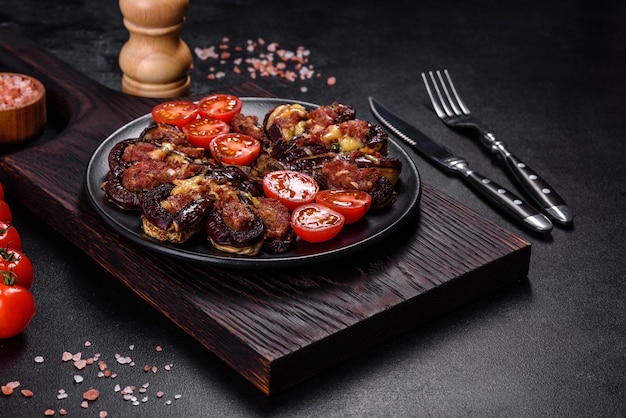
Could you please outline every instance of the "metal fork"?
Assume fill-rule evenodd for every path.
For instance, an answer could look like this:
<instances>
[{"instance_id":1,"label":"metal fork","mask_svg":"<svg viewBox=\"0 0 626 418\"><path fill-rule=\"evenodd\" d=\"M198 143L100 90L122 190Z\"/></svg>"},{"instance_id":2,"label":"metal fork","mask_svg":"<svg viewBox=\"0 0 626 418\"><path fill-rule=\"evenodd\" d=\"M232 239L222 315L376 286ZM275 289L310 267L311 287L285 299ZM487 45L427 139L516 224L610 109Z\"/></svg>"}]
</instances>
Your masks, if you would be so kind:
<instances>
[{"instance_id":1,"label":"metal fork","mask_svg":"<svg viewBox=\"0 0 626 418\"><path fill-rule=\"evenodd\" d=\"M495 135L487 129L483 123L473 115L457 93L448 71L444 69L442 74L438 69L435 73L428 71L428 79L425 73L420 73L436 114L446 125L456 128L468 128L480 134L481 141L492 153L496 154L509 170L517 181L529 195L551 219L564 225L572 224L572 213L565 202L552 187L525 163L511 153L503 142L497 139Z\"/></svg>"}]
</instances>

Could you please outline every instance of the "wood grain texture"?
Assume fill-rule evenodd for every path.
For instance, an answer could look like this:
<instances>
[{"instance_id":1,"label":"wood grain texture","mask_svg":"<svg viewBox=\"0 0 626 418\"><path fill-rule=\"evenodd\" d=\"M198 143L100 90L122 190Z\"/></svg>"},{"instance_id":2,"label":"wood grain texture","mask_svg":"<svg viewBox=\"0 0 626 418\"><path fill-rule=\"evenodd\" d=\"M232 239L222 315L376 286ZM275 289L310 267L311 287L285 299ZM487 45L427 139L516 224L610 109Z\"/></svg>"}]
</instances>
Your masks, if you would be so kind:
<instances>
[{"instance_id":1,"label":"wood grain texture","mask_svg":"<svg viewBox=\"0 0 626 418\"><path fill-rule=\"evenodd\" d=\"M13 70L36 76L46 85L51 113L61 122L60 132L50 140L37 140L2 152L0 159L0 180L6 184L7 191L139 295L223 360L265 394L278 393L332 366L349 359L498 288L527 276L531 249L530 243L425 184L418 214L404 230L371 248L358 253L345 260L299 269L252 270L225 269L171 260L145 250L119 236L96 214L84 192L84 177L89 158L101 141L120 126L149 111L155 101L122 94L99 85L25 40L0 31L0 70ZM243 96L270 96L267 92L248 82L231 89L231 93Z\"/></svg>"}]
</instances>

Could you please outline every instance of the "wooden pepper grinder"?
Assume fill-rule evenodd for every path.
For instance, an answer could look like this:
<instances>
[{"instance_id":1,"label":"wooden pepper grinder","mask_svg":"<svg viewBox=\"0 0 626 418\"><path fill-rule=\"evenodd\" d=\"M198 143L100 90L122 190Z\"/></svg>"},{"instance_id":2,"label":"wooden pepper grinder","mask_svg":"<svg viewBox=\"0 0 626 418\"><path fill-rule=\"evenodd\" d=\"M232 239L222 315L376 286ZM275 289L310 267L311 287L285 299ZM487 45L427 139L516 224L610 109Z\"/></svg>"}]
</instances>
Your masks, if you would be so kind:
<instances>
[{"instance_id":1,"label":"wooden pepper grinder","mask_svg":"<svg viewBox=\"0 0 626 418\"><path fill-rule=\"evenodd\" d=\"M191 53L187 45L180 37L180 31L185 21L189 0L119 0L121 13L124 17L124 24L130 35L129 39L119 52L119 64L123 73L122 82L122 91L132 95L155 98L170 98L190 95L190 79L189 72L192 62Z\"/></svg>"}]
</instances>

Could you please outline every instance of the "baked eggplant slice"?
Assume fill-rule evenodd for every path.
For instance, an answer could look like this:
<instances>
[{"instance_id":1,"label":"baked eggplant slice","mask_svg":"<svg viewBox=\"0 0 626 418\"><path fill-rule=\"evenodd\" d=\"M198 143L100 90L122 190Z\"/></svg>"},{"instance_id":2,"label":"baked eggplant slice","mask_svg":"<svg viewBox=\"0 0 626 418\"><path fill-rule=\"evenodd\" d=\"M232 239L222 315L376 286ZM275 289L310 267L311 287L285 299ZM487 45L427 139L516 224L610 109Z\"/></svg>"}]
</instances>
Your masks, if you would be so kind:
<instances>
[{"instance_id":1,"label":"baked eggplant slice","mask_svg":"<svg viewBox=\"0 0 626 418\"><path fill-rule=\"evenodd\" d=\"M144 194L141 203L142 213L141 217L143 231L148 235L160 241L165 241L175 243L182 243L201 230L207 213L213 206L213 202L206 194L194 192L174 193L176 187L173 183L159 185Z\"/></svg>"},{"instance_id":2,"label":"baked eggplant slice","mask_svg":"<svg viewBox=\"0 0 626 418\"><path fill-rule=\"evenodd\" d=\"M232 198L228 198L217 200L207 216L204 227L208 239L215 248L228 253L244 255L255 255L259 253L263 245L265 232L264 224L259 216L255 214L250 205L234 196Z\"/></svg>"}]
</instances>

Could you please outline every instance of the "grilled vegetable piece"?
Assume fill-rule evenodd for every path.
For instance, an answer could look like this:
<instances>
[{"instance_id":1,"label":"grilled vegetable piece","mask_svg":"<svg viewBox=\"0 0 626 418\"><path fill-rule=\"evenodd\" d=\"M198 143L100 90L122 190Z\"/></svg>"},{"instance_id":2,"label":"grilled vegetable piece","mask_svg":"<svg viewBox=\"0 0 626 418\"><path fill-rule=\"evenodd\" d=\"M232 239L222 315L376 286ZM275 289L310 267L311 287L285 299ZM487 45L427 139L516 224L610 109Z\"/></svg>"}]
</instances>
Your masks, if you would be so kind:
<instances>
[{"instance_id":1,"label":"grilled vegetable piece","mask_svg":"<svg viewBox=\"0 0 626 418\"><path fill-rule=\"evenodd\" d=\"M356 164L344 160L338 159L324 165L321 172L322 176L325 181L323 184L326 188L347 189L353 189L365 191L372 196L372 209L380 209L391 205L395 199L395 191L393 186L389 180L377 170L373 168L359 168Z\"/></svg>"},{"instance_id":2,"label":"grilled vegetable piece","mask_svg":"<svg viewBox=\"0 0 626 418\"><path fill-rule=\"evenodd\" d=\"M160 241L166 241L176 243L183 243L203 228L203 222L208 211L213 207L213 203L204 192L190 190L182 193L172 194L176 187L174 184L161 184L144 194L141 204L142 212L142 228L146 234Z\"/></svg>"},{"instance_id":3,"label":"grilled vegetable piece","mask_svg":"<svg viewBox=\"0 0 626 418\"><path fill-rule=\"evenodd\" d=\"M177 126L163 123L158 123L148 127L140 134L140 138L146 141L157 143L170 143L176 145L190 145L186 136Z\"/></svg>"},{"instance_id":4,"label":"grilled vegetable piece","mask_svg":"<svg viewBox=\"0 0 626 418\"><path fill-rule=\"evenodd\" d=\"M291 215L287 207L276 199L272 198L261 197L257 199L257 202L254 208L255 213L261 218L265 228L265 237L263 245L263 250L271 253L283 253L295 247L297 237L290 224Z\"/></svg>"},{"instance_id":5,"label":"grilled vegetable piece","mask_svg":"<svg viewBox=\"0 0 626 418\"><path fill-rule=\"evenodd\" d=\"M238 199L236 195L216 200L213 208L209 212L204 226L208 239L215 248L229 253L247 255L255 255L259 253L263 245L265 232L264 224L259 216L255 214L250 205Z\"/></svg>"}]
</instances>

